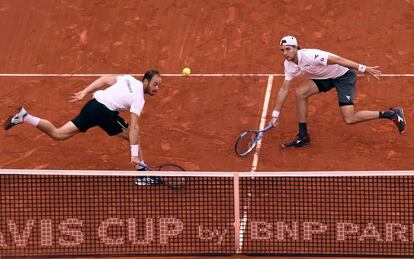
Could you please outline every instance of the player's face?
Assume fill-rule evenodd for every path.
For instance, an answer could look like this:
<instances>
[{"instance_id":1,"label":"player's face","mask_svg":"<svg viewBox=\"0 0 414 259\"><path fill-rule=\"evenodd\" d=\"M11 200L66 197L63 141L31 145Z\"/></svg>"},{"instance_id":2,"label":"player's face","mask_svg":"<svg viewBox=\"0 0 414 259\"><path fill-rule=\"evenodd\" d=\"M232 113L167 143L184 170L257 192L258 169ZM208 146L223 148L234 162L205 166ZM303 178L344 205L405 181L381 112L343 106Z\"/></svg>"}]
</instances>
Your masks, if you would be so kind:
<instances>
[{"instance_id":1,"label":"player's face","mask_svg":"<svg viewBox=\"0 0 414 259\"><path fill-rule=\"evenodd\" d=\"M297 54L297 48L293 46L287 45L281 45L280 48L286 60L291 61L293 61L295 58Z\"/></svg>"},{"instance_id":2,"label":"player's face","mask_svg":"<svg viewBox=\"0 0 414 259\"><path fill-rule=\"evenodd\" d=\"M147 83L146 89L146 93L148 93L149 95L153 95L158 91L160 84L161 86L161 80L162 82L161 76L157 75L155 75L151 80L151 81Z\"/></svg>"}]
</instances>

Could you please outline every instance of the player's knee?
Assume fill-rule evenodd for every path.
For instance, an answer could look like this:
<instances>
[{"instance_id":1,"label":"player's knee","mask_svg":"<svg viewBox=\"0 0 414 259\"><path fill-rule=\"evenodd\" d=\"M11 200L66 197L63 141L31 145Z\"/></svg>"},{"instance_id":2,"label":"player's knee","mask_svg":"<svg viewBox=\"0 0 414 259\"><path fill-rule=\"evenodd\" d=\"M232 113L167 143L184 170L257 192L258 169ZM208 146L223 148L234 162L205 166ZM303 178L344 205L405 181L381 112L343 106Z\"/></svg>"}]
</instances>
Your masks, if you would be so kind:
<instances>
[{"instance_id":1,"label":"player's knee","mask_svg":"<svg viewBox=\"0 0 414 259\"><path fill-rule=\"evenodd\" d=\"M58 131L55 131L50 134L50 135L52 138L53 139L57 141L62 141L68 138L69 136Z\"/></svg>"},{"instance_id":2,"label":"player's knee","mask_svg":"<svg viewBox=\"0 0 414 259\"><path fill-rule=\"evenodd\" d=\"M350 124L356 123L355 122L355 121L353 117L354 116L344 116L343 119L345 123L349 125Z\"/></svg>"},{"instance_id":3,"label":"player's knee","mask_svg":"<svg viewBox=\"0 0 414 259\"><path fill-rule=\"evenodd\" d=\"M308 97L306 96L306 92L305 90L301 88L297 88L295 91L296 98L298 98L302 99Z\"/></svg>"},{"instance_id":4,"label":"player's knee","mask_svg":"<svg viewBox=\"0 0 414 259\"><path fill-rule=\"evenodd\" d=\"M67 139L63 136L58 134L52 134L51 136L54 140L59 141L60 141Z\"/></svg>"}]
</instances>

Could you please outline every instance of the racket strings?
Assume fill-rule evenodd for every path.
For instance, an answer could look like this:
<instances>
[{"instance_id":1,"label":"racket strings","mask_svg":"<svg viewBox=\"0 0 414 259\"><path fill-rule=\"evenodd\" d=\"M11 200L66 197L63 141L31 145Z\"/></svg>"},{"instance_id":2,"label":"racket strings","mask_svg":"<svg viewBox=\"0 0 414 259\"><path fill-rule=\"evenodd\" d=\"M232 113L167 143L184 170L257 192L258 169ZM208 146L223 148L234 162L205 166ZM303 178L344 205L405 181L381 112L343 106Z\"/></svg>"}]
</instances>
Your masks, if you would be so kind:
<instances>
[{"instance_id":1,"label":"racket strings","mask_svg":"<svg viewBox=\"0 0 414 259\"><path fill-rule=\"evenodd\" d=\"M245 155L251 151L254 147L256 143L257 133L254 131L247 131L240 136L236 144L236 150L237 154L241 155Z\"/></svg>"}]
</instances>

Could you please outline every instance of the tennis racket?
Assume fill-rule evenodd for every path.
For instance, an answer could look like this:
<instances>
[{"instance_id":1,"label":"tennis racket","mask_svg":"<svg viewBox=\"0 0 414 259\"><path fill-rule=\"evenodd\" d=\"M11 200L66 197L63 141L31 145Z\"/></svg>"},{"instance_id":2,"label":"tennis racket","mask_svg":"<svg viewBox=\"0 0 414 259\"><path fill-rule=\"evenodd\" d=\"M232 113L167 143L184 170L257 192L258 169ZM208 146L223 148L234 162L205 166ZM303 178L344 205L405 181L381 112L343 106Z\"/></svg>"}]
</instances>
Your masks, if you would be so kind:
<instances>
[{"instance_id":1,"label":"tennis racket","mask_svg":"<svg viewBox=\"0 0 414 259\"><path fill-rule=\"evenodd\" d=\"M150 177L154 177L154 179L157 185L160 184L164 185L171 189L184 189L186 185L187 181L187 177L181 176L165 176L161 177L153 176L148 176ZM182 167L174 164L166 163L165 164L153 165L152 166L145 164L141 164L137 165L140 166L146 170L144 171L186 171Z\"/></svg>"},{"instance_id":2,"label":"tennis racket","mask_svg":"<svg viewBox=\"0 0 414 259\"><path fill-rule=\"evenodd\" d=\"M236 154L242 157L247 156L255 147L265 132L273 128L273 124L271 124L262 130L256 131L258 130L248 130L242 133L238 138L235 145L235 150Z\"/></svg>"}]
</instances>

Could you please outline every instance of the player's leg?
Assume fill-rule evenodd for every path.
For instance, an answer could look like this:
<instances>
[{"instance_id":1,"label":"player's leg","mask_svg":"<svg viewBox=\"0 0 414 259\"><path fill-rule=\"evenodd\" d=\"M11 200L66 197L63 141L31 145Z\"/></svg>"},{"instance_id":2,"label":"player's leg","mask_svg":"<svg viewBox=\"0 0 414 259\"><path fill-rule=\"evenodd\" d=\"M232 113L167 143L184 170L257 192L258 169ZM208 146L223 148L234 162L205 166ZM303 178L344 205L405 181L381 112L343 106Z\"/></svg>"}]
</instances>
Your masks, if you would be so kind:
<instances>
[{"instance_id":1,"label":"player's leg","mask_svg":"<svg viewBox=\"0 0 414 259\"><path fill-rule=\"evenodd\" d=\"M376 119L380 118L379 117L379 112L377 111L365 111L367 110L355 112L354 109L354 105L347 105L345 106L340 106L340 110L343 120L348 124L353 124L361 122Z\"/></svg>"},{"instance_id":2,"label":"player's leg","mask_svg":"<svg viewBox=\"0 0 414 259\"><path fill-rule=\"evenodd\" d=\"M353 124L364 121L371 120L379 118L379 112L369 111L361 111L355 112L354 107L354 103L356 83L357 78L355 70L349 69L344 75L333 80L335 84L337 93L340 110L343 120L348 124Z\"/></svg>"},{"instance_id":3,"label":"player's leg","mask_svg":"<svg viewBox=\"0 0 414 259\"><path fill-rule=\"evenodd\" d=\"M79 129L71 122L66 123L66 124L59 128L56 128L50 121L43 119L37 117L29 114L23 107L20 107L16 115L14 116L10 116L4 125L4 128L7 130L19 124L26 123L34 126L52 138L56 140L63 140L68 138L78 133Z\"/></svg>"},{"instance_id":4,"label":"player's leg","mask_svg":"<svg viewBox=\"0 0 414 259\"><path fill-rule=\"evenodd\" d=\"M340 109L342 116L344 120L347 124L353 124L370 120L377 119L388 119L393 121L401 134L405 131L406 127L405 116L404 118L403 108L399 107L392 108L386 111L359 111L355 112L352 104L347 106L341 106Z\"/></svg>"},{"instance_id":5,"label":"player's leg","mask_svg":"<svg viewBox=\"0 0 414 259\"><path fill-rule=\"evenodd\" d=\"M317 86L313 80L307 80L297 88L295 93L297 105L297 113L298 121L301 122L306 123L307 121L308 102L308 98L313 95L320 93L320 91Z\"/></svg>"},{"instance_id":6,"label":"player's leg","mask_svg":"<svg viewBox=\"0 0 414 259\"><path fill-rule=\"evenodd\" d=\"M49 136L55 140L64 140L69 138L75 135L81 131L76 127L72 121L69 121L61 127L60 128L56 128L50 121L44 119L40 119L39 123L36 127Z\"/></svg>"},{"instance_id":7,"label":"player's leg","mask_svg":"<svg viewBox=\"0 0 414 259\"><path fill-rule=\"evenodd\" d=\"M297 110L298 124L299 122L298 128L299 128L297 136L294 139L283 144L282 147L287 148L294 148L306 146L310 144L310 137L307 131L307 124L308 102L308 98L313 95L317 94L321 91L313 80L307 80L296 89L296 100Z\"/></svg>"},{"instance_id":8,"label":"player's leg","mask_svg":"<svg viewBox=\"0 0 414 259\"><path fill-rule=\"evenodd\" d=\"M399 107L391 109L387 111L354 111L354 101L356 81L356 75L355 71L351 69L347 73L340 77L334 80L336 87L341 114L344 121L348 124L353 124L380 118L384 119L388 119L393 121L397 127L400 133L404 132L406 126L403 111L403 109Z\"/></svg>"}]
</instances>

